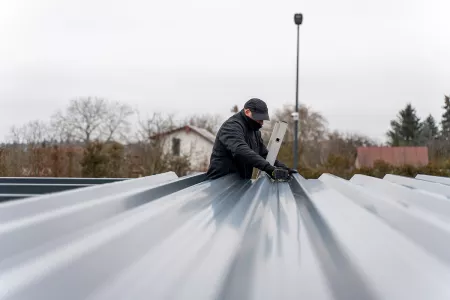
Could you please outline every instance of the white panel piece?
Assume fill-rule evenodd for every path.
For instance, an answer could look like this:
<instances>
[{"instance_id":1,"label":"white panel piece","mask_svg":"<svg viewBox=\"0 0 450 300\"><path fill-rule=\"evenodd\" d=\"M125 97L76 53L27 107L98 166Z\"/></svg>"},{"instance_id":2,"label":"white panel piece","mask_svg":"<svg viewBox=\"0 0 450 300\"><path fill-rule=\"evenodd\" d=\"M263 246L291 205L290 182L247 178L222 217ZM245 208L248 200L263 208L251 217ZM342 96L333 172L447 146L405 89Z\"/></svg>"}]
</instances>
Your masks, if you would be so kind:
<instances>
[{"instance_id":1,"label":"white panel piece","mask_svg":"<svg viewBox=\"0 0 450 300\"><path fill-rule=\"evenodd\" d=\"M438 183L425 181L407 177L396 175L390 174L386 174L383 179L394 183L409 187L418 191L424 191L428 193L440 194L446 196L448 199L450 196L450 186Z\"/></svg>"},{"instance_id":2,"label":"white panel piece","mask_svg":"<svg viewBox=\"0 0 450 300\"><path fill-rule=\"evenodd\" d=\"M287 122L281 121L277 121L274 126L270 139L267 146L268 152L266 159L271 165L274 165L276 159L278 154L288 126ZM261 173L259 170L258 173L257 177L259 177Z\"/></svg>"},{"instance_id":3,"label":"white panel piece","mask_svg":"<svg viewBox=\"0 0 450 300\"><path fill-rule=\"evenodd\" d=\"M448 240L450 236L450 227L446 220L442 221L436 218L434 214L420 209L414 205L406 206L399 201L393 201L383 194L374 193L368 189L341 178L327 174L322 174L318 179L332 190L336 190L341 194L352 200L357 204L371 212L388 224L393 228L407 236L444 261L450 264L450 253L448 250L449 244ZM389 183L380 179L374 179L382 182ZM399 186L401 188L408 190L407 188ZM416 193L412 190L411 193Z\"/></svg>"},{"instance_id":4,"label":"white panel piece","mask_svg":"<svg viewBox=\"0 0 450 300\"><path fill-rule=\"evenodd\" d=\"M422 174L418 174L415 178L415 179L420 180L432 182L448 185L450 185L450 178L446 177L437 176L433 176Z\"/></svg>"},{"instance_id":5,"label":"white panel piece","mask_svg":"<svg viewBox=\"0 0 450 300\"><path fill-rule=\"evenodd\" d=\"M375 195L379 195L385 198L397 202L406 207L413 206L419 207L436 214L436 217L450 221L450 202L447 197L441 194L429 193L423 190L412 189L408 187L382 179L372 177L364 175L356 174L350 179L350 183L363 187L366 191Z\"/></svg>"}]
</instances>

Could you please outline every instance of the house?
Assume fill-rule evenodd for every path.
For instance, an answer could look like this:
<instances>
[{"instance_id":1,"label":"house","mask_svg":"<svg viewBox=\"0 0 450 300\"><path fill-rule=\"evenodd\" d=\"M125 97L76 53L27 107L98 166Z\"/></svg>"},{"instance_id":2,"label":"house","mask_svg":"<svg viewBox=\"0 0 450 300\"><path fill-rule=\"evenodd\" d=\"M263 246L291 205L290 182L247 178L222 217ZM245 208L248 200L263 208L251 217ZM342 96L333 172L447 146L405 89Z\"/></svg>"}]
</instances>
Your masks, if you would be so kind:
<instances>
[{"instance_id":1,"label":"house","mask_svg":"<svg viewBox=\"0 0 450 300\"><path fill-rule=\"evenodd\" d=\"M158 138L164 136L165 140L163 148L165 153L170 153L175 156L185 155L189 157L191 168L191 170L201 172L206 171L209 165L209 162L215 140L215 135L204 129L195 126L187 125L164 133L158 134Z\"/></svg>"},{"instance_id":2,"label":"house","mask_svg":"<svg viewBox=\"0 0 450 300\"><path fill-rule=\"evenodd\" d=\"M375 161L380 160L390 164L394 166L411 165L417 167L424 166L429 163L428 151L428 147L357 147L357 157L355 163L355 168L368 167L373 167Z\"/></svg>"}]
</instances>

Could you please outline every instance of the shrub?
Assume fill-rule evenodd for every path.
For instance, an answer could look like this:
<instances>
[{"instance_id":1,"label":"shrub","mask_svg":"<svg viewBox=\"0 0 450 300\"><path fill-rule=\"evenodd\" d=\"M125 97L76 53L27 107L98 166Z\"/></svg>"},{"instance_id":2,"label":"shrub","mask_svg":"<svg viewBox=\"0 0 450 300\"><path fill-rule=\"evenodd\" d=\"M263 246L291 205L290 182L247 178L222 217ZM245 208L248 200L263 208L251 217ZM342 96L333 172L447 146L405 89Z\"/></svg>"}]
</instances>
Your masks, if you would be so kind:
<instances>
[{"instance_id":1,"label":"shrub","mask_svg":"<svg viewBox=\"0 0 450 300\"><path fill-rule=\"evenodd\" d=\"M103 177L107 177L107 166L108 158L104 151L104 144L100 142L95 141L89 143L84 150L83 158L80 163L82 168L82 177L92 177L96 178Z\"/></svg>"}]
</instances>

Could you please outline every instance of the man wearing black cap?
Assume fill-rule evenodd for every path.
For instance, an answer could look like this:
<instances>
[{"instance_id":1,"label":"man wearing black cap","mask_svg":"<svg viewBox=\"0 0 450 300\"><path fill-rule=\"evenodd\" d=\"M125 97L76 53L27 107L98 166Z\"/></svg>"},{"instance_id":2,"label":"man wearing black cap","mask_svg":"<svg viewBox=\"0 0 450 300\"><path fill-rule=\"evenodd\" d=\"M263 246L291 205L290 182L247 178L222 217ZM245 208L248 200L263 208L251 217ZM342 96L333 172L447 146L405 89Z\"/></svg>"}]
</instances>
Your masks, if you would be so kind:
<instances>
[{"instance_id":1,"label":"man wearing black cap","mask_svg":"<svg viewBox=\"0 0 450 300\"><path fill-rule=\"evenodd\" d=\"M206 175L210 179L215 179L231 173L238 173L243 179L251 179L254 168L264 171L272 178L276 180L284 180L289 179L290 175L296 172L277 160L273 166L265 159L268 154L268 150L264 144L259 130L262 126L264 120L270 120L266 103L260 99L252 98L245 103L244 109L230 117L221 127L218 131L211 155L209 168Z\"/></svg>"}]
</instances>

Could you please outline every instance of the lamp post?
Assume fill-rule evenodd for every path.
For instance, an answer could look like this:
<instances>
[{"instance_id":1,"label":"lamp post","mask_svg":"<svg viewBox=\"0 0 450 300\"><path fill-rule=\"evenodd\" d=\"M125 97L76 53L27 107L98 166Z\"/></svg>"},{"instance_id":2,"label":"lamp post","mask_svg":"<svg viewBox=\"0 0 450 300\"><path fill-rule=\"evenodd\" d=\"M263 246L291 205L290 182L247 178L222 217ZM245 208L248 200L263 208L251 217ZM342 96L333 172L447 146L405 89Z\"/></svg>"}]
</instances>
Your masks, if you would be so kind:
<instances>
[{"instance_id":1,"label":"lamp post","mask_svg":"<svg viewBox=\"0 0 450 300\"><path fill-rule=\"evenodd\" d=\"M294 164L293 168L296 169L298 168L298 140L299 118L299 106L298 99L299 77L299 28L302 23L303 19L303 17L301 13L296 13L294 16L294 21L297 26L297 57L296 80L296 98L295 111L292 116L293 116L294 120L294 145L293 149L294 153Z\"/></svg>"}]
</instances>

